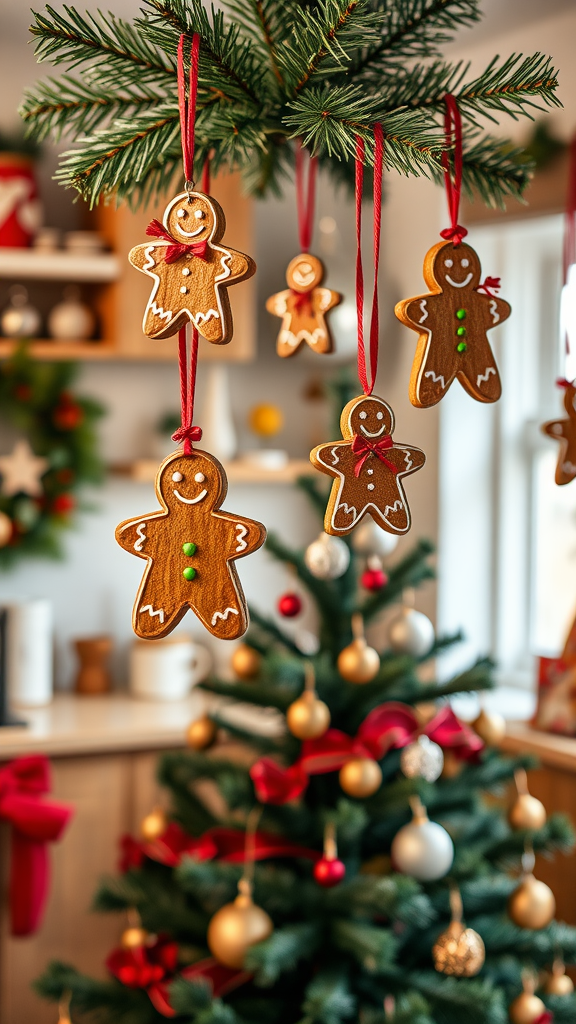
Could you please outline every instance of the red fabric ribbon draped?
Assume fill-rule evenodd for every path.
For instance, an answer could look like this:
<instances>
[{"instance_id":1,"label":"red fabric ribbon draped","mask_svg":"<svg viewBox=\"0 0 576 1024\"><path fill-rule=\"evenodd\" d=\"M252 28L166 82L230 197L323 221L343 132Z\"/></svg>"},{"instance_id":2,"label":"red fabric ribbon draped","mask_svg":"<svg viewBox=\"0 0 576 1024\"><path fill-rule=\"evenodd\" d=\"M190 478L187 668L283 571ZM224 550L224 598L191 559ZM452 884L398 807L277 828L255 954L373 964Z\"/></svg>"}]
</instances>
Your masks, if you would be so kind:
<instances>
[{"instance_id":1,"label":"red fabric ribbon draped","mask_svg":"<svg viewBox=\"0 0 576 1024\"><path fill-rule=\"evenodd\" d=\"M495 292L500 290L501 285L500 282L501 281L500 277L495 277L487 276L482 284L477 286L476 290L484 292L487 295L493 297Z\"/></svg>"},{"instance_id":2,"label":"red fabric ribbon draped","mask_svg":"<svg viewBox=\"0 0 576 1024\"><path fill-rule=\"evenodd\" d=\"M169 243L166 250L165 262L171 264L175 262L183 255L191 255L204 261L207 259L206 254L207 244L206 240L195 243L179 243L157 218L151 220L146 229L146 234L151 237L157 237L163 239Z\"/></svg>"},{"instance_id":3,"label":"red fabric ribbon draped","mask_svg":"<svg viewBox=\"0 0 576 1024\"><path fill-rule=\"evenodd\" d=\"M445 148L442 154L442 160L451 226L439 232L442 238L453 241L454 246L458 246L468 233L466 228L458 224L458 220L462 183L463 152L462 147L462 129L461 118L456 99L452 94L445 94ZM451 173L449 151L454 145L454 158L453 179Z\"/></svg>"},{"instance_id":4,"label":"red fabric ribbon draped","mask_svg":"<svg viewBox=\"0 0 576 1024\"><path fill-rule=\"evenodd\" d=\"M375 454L395 475L398 472L397 467L385 456L384 451L393 447L393 439L389 434L378 441L372 441L359 435L355 435L353 439L351 447L353 452L359 456L355 466L355 476L359 477L363 465L371 453Z\"/></svg>"},{"instance_id":5,"label":"red fabric ribbon draped","mask_svg":"<svg viewBox=\"0 0 576 1024\"><path fill-rule=\"evenodd\" d=\"M296 189L298 228L300 245L302 253L308 253L313 233L315 200L315 187L318 159L317 157L309 157L307 189L304 182L304 148L301 142L297 139L295 153Z\"/></svg>"},{"instance_id":6,"label":"red fabric ribbon draped","mask_svg":"<svg viewBox=\"0 0 576 1024\"><path fill-rule=\"evenodd\" d=\"M329 729L320 739L303 742L300 759L285 770L269 758L261 758L252 768L250 772L258 800L263 803L283 804L298 797L305 791L310 776L337 771L351 758L364 757L380 760L388 750L402 748L422 733L442 747L452 749L461 760L473 760L485 746L476 733L458 720L451 708L447 705L425 726L421 728L413 709L400 703L388 702L374 709L363 722L354 737L335 729Z\"/></svg>"},{"instance_id":7,"label":"red fabric ribbon draped","mask_svg":"<svg viewBox=\"0 0 576 1024\"><path fill-rule=\"evenodd\" d=\"M0 769L0 819L11 823L11 854L10 889L11 934L22 936L34 933L40 924L49 885L49 863L47 843L59 840L73 812L73 807L59 802L42 800L42 795L51 791L49 759L41 755L18 758Z\"/></svg>"}]
</instances>

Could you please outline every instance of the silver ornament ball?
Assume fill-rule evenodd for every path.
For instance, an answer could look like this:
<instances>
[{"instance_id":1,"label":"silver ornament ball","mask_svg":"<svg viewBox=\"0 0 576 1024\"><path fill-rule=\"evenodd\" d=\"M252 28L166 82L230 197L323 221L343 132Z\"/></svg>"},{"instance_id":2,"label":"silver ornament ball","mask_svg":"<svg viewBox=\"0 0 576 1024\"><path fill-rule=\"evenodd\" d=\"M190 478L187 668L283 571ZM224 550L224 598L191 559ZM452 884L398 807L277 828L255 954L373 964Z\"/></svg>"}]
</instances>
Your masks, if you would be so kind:
<instances>
[{"instance_id":1,"label":"silver ornament ball","mask_svg":"<svg viewBox=\"0 0 576 1024\"><path fill-rule=\"evenodd\" d=\"M366 519L360 526L355 529L352 535L352 546L356 554L367 557L371 555L377 555L384 557L392 553L398 544L398 537L382 529L371 519Z\"/></svg>"},{"instance_id":2,"label":"silver ornament ball","mask_svg":"<svg viewBox=\"0 0 576 1024\"><path fill-rule=\"evenodd\" d=\"M404 607L391 621L388 628L388 637L390 645L393 651L400 654L408 654L415 658L424 657L431 649L434 642L435 634L433 625L426 615L413 609Z\"/></svg>"},{"instance_id":3,"label":"silver ornament ball","mask_svg":"<svg viewBox=\"0 0 576 1024\"><path fill-rule=\"evenodd\" d=\"M304 557L305 564L313 576L319 579L330 580L339 578L346 572L350 561L350 552L348 546L342 539L321 532L318 538L307 547Z\"/></svg>"},{"instance_id":4,"label":"silver ornament ball","mask_svg":"<svg viewBox=\"0 0 576 1024\"><path fill-rule=\"evenodd\" d=\"M409 778L420 777L431 783L437 780L441 775L444 764L444 756L441 747L432 741L425 735L421 735L415 742L404 748L401 755L400 763L401 769L405 776Z\"/></svg>"},{"instance_id":5,"label":"silver ornament ball","mask_svg":"<svg viewBox=\"0 0 576 1024\"><path fill-rule=\"evenodd\" d=\"M444 877L453 865L454 849L452 840L444 828L437 823L417 818L399 830L392 843L391 852L393 864L398 870L420 881L433 881Z\"/></svg>"}]
</instances>

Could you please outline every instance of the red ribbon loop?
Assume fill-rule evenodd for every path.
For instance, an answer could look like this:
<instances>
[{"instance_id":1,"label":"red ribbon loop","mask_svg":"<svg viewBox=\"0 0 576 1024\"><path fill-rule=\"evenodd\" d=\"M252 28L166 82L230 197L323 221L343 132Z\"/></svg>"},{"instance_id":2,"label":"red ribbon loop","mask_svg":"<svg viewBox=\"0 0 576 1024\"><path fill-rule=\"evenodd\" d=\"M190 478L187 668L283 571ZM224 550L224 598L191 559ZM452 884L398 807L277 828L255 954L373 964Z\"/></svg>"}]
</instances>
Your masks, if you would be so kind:
<instances>
[{"instance_id":1,"label":"red ribbon loop","mask_svg":"<svg viewBox=\"0 0 576 1024\"><path fill-rule=\"evenodd\" d=\"M11 844L10 904L11 914L11 931L13 935L29 935L36 931L41 919L49 884L49 862L46 844L60 839L73 811L71 806L53 801L45 801L40 798L51 789L49 760L42 755L19 758L0 769L0 818L12 825Z\"/></svg>"},{"instance_id":2,"label":"red ribbon loop","mask_svg":"<svg viewBox=\"0 0 576 1024\"><path fill-rule=\"evenodd\" d=\"M186 85L184 69L184 44L187 36L181 34L178 47L178 57L177 74L179 107L184 171L186 182L193 182L194 168L195 124L200 38L198 33L193 34L190 56L189 91L188 102L186 98Z\"/></svg>"},{"instance_id":3,"label":"red ribbon loop","mask_svg":"<svg viewBox=\"0 0 576 1024\"><path fill-rule=\"evenodd\" d=\"M500 277L495 277L487 276L484 281L484 282L477 286L476 291L482 291L487 295L493 297L495 292L500 290L501 286L501 281Z\"/></svg>"},{"instance_id":4,"label":"red ribbon loop","mask_svg":"<svg viewBox=\"0 0 576 1024\"><path fill-rule=\"evenodd\" d=\"M363 465L370 454L374 454L391 470L393 474L397 474L398 470L396 466L385 456L384 451L393 447L393 440L391 436L387 435L378 441L372 441L359 435L355 435L351 445L352 451L359 456L355 466L355 476L359 477Z\"/></svg>"},{"instance_id":5,"label":"red ribbon loop","mask_svg":"<svg viewBox=\"0 0 576 1024\"><path fill-rule=\"evenodd\" d=\"M169 1001L169 993L166 982L172 979L176 972L178 964L178 943L160 937L155 943L131 949L120 948L113 951L106 960L106 967L125 987L145 989L155 1009L165 1017L174 1017L176 1014Z\"/></svg>"},{"instance_id":6,"label":"red ribbon loop","mask_svg":"<svg viewBox=\"0 0 576 1024\"><path fill-rule=\"evenodd\" d=\"M170 243L166 249L165 260L166 264L171 264L175 262L183 255L191 255L202 260L206 261L207 257L206 252L208 244L206 240L195 243L179 243L162 224L158 219L154 218L147 226L146 233L149 236L158 237Z\"/></svg>"},{"instance_id":7,"label":"red ribbon loop","mask_svg":"<svg viewBox=\"0 0 576 1024\"><path fill-rule=\"evenodd\" d=\"M304 167L304 148L300 140L297 140L295 154L296 186L296 193L299 240L302 253L308 253L313 233L315 201L315 188L318 158L311 155L309 162L307 188L304 181L305 172Z\"/></svg>"},{"instance_id":8,"label":"red ribbon loop","mask_svg":"<svg viewBox=\"0 0 576 1024\"><path fill-rule=\"evenodd\" d=\"M405 747L422 732L441 747L452 749L460 760L474 760L483 748L483 742L469 727L461 723L449 706L444 706L432 720L422 729L412 708L397 702L388 702L377 707L367 716L354 737L335 729L330 729L317 740L305 741L302 745L300 758L286 770L269 758L262 758L249 770L259 802L280 805L295 799L305 791L310 776L339 770L346 762L355 757L368 757L379 761L388 750Z\"/></svg>"},{"instance_id":9,"label":"red ribbon loop","mask_svg":"<svg viewBox=\"0 0 576 1024\"><path fill-rule=\"evenodd\" d=\"M364 284L361 245L362 200L365 150L364 138L356 135L355 189L357 253L356 258L356 296L358 335L358 374L364 393L368 395L372 394L377 373L379 337L379 314L378 281L380 250L381 225L382 187L384 140L382 125L378 122L374 126L374 140L373 214L374 218L373 237L374 265L374 283L369 338L370 370L370 380L368 380L364 336Z\"/></svg>"},{"instance_id":10,"label":"red ribbon loop","mask_svg":"<svg viewBox=\"0 0 576 1024\"><path fill-rule=\"evenodd\" d=\"M444 98L446 107L444 123L445 133L445 148L442 154L442 162L451 226L440 232L442 238L453 241L454 246L458 246L468 233L466 228L458 224L458 218L462 184L463 151L462 146L462 129L461 118L456 99L452 94L446 94ZM449 150L454 146L454 174L452 179L450 168Z\"/></svg>"}]
</instances>

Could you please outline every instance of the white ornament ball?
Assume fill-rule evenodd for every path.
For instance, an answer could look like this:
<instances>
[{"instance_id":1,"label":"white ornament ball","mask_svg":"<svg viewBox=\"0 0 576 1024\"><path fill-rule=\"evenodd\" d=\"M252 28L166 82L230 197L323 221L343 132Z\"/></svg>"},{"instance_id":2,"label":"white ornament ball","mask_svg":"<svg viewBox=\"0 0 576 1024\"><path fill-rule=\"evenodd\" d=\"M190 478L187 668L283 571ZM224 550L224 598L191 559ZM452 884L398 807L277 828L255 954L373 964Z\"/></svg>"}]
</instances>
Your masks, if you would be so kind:
<instances>
[{"instance_id":1,"label":"white ornament ball","mask_svg":"<svg viewBox=\"0 0 576 1024\"><path fill-rule=\"evenodd\" d=\"M441 747L432 741L425 735L421 735L415 742L404 748L401 755L400 763L401 769L405 776L409 778L420 777L431 783L437 780L441 775L444 764L444 756Z\"/></svg>"},{"instance_id":2,"label":"white ornament ball","mask_svg":"<svg viewBox=\"0 0 576 1024\"><path fill-rule=\"evenodd\" d=\"M414 820L400 829L394 838L391 849L392 862L399 871L421 881L433 881L444 877L453 865L454 849L451 837L442 826L427 819Z\"/></svg>"},{"instance_id":3,"label":"white ornament ball","mask_svg":"<svg viewBox=\"0 0 576 1024\"><path fill-rule=\"evenodd\" d=\"M321 533L317 539L310 544L306 550L304 557L305 564L313 576L319 579L330 580L339 578L346 572L350 561L350 552L348 546L342 539Z\"/></svg>"},{"instance_id":4,"label":"white ornament ball","mask_svg":"<svg viewBox=\"0 0 576 1024\"><path fill-rule=\"evenodd\" d=\"M388 627L388 637L390 645L393 651L399 654L408 654L415 658L424 657L432 648L435 637L435 633L433 625L426 615L411 608L402 608L398 615L393 618Z\"/></svg>"},{"instance_id":5,"label":"white ornament ball","mask_svg":"<svg viewBox=\"0 0 576 1024\"><path fill-rule=\"evenodd\" d=\"M294 636L294 642L300 652L307 657L313 657L320 651L320 641L317 635L307 630L299 629Z\"/></svg>"},{"instance_id":6,"label":"white ornament ball","mask_svg":"<svg viewBox=\"0 0 576 1024\"><path fill-rule=\"evenodd\" d=\"M367 518L360 526L355 529L352 535L352 545L356 554L364 556L377 555L384 557L392 553L398 544L398 537L380 528L371 518Z\"/></svg>"},{"instance_id":7,"label":"white ornament ball","mask_svg":"<svg viewBox=\"0 0 576 1024\"><path fill-rule=\"evenodd\" d=\"M63 300L52 308L47 320L49 336L53 338L63 340L84 340L91 337L95 328L95 319L92 310L81 301L79 287L72 285L64 289Z\"/></svg>"},{"instance_id":8,"label":"white ornament ball","mask_svg":"<svg viewBox=\"0 0 576 1024\"><path fill-rule=\"evenodd\" d=\"M37 309L29 303L27 290L23 286L15 285L10 289L10 302L1 314L0 325L3 333L6 337L19 338L33 337L39 334L41 323L41 318Z\"/></svg>"}]
</instances>

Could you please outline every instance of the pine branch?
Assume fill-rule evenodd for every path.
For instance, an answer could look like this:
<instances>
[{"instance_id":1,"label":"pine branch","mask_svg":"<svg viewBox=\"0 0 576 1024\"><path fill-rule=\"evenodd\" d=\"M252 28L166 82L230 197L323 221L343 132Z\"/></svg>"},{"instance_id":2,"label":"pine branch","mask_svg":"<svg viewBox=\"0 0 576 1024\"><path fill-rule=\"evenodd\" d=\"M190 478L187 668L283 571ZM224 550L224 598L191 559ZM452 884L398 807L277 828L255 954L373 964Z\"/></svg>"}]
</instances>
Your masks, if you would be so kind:
<instances>
[{"instance_id":1,"label":"pine branch","mask_svg":"<svg viewBox=\"0 0 576 1024\"><path fill-rule=\"evenodd\" d=\"M126 987L115 980L105 982L95 980L80 973L73 967L60 961L51 961L42 976L33 983L33 987L39 995L54 1002L62 1000L67 994L71 995L70 1009L73 1016L80 1013L98 1014L104 1020L102 1012L119 1024L133 1024L137 1021L143 1024L152 1024L158 1020L145 990Z\"/></svg>"},{"instance_id":2,"label":"pine branch","mask_svg":"<svg viewBox=\"0 0 576 1024\"><path fill-rule=\"evenodd\" d=\"M339 1024L344 1020L349 1020L354 1014L356 1003L356 998L351 992L349 980L342 972L329 969L319 971L307 987L305 993L302 1009L304 1014L301 1024Z\"/></svg>"},{"instance_id":3,"label":"pine branch","mask_svg":"<svg viewBox=\"0 0 576 1024\"><path fill-rule=\"evenodd\" d=\"M152 89L146 88L145 82L140 86L130 86L121 91L117 87L107 92L100 82L98 91L80 81L65 75L58 79L49 79L36 83L26 90L19 112L25 124L33 123L35 137L40 140L52 134L57 141L64 135L91 133L103 123L118 118L138 117L152 105L156 105L162 100Z\"/></svg>"},{"instance_id":4,"label":"pine branch","mask_svg":"<svg viewBox=\"0 0 576 1024\"><path fill-rule=\"evenodd\" d=\"M331 938L336 947L352 955L361 967L369 973L375 973L391 966L395 958L397 941L389 930L340 918L333 920L331 930Z\"/></svg>"},{"instance_id":5,"label":"pine branch","mask_svg":"<svg viewBox=\"0 0 576 1024\"><path fill-rule=\"evenodd\" d=\"M435 918L428 896L422 892L418 883L413 879L400 875L392 875L382 878L360 874L349 882L343 883L328 894L328 906L331 911L342 912L355 916L366 913L370 916L380 916L423 927Z\"/></svg>"},{"instance_id":6,"label":"pine branch","mask_svg":"<svg viewBox=\"0 0 576 1024\"><path fill-rule=\"evenodd\" d=\"M274 984L282 973L294 970L301 959L310 959L322 944L323 935L320 923L307 923L287 925L276 929L268 939L251 947L246 958L246 968L255 972L257 985L268 986Z\"/></svg>"},{"instance_id":7,"label":"pine branch","mask_svg":"<svg viewBox=\"0 0 576 1024\"><path fill-rule=\"evenodd\" d=\"M284 87L284 82L277 60L277 46L289 31L295 11L294 5L291 1L279 4L274 0L229 0L225 0L226 6L235 19L256 45L259 45L269 61L271 70L279 86Z\"/></svg>"}]
</instances>

